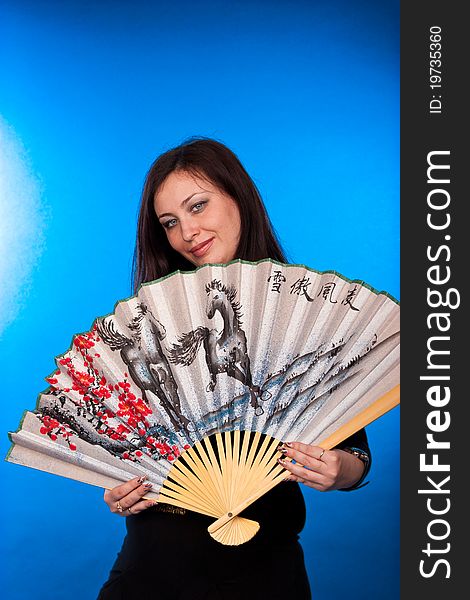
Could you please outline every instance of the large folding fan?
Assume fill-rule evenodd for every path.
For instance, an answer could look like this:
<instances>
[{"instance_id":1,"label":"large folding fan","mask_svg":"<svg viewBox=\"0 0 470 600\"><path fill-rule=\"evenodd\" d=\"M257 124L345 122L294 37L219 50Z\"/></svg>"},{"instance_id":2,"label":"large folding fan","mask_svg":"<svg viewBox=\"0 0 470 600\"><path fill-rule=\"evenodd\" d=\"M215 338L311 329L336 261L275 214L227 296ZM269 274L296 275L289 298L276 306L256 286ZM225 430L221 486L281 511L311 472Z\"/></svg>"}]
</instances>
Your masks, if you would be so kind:
<instances>
[{"instance_id":1,"label":"large folding fan","mask_svg":"<svg viewBox=\"0 0 470 600\"><path fill-rule=\"evenodd\" d=\"M10 434L12 444L6 460L109 489L136 476L146 475L153 487L146 497L214 517L208 532L221 543L234 545L247 541L259 530L259 524L239 515L249 505L287 477L288 473L278 462L280 441L299 441L329 449L399 404L399 304L389 295L375 290L363 282L349 280L335 272L319 272L306 267L265 260L254 263L236 260L226 265L207 265L191 272L179 272L139 287L137 295L117 303L112 314L96 319L90 331L74 336L70 348L55 360L58 368L47 379L49 387L39 395L36 409L24 413L19 430Z\"/></svg>"}]
</instances>

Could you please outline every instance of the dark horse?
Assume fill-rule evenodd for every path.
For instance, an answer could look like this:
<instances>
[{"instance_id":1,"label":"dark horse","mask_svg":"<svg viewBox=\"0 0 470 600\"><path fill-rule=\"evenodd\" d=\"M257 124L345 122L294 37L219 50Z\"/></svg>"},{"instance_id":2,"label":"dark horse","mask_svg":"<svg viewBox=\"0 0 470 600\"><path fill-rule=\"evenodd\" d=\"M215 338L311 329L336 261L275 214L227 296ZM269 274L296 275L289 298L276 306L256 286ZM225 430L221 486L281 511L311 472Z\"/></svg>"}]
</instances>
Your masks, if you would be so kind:
<instances>
[{"instance_id":1,"label":"dark horse","mask_svg":"<svg viewBox=\"0 0 470 600\"><path fill-rule=\"evenodd\" d=\"M250 361L247 351L247 342L245 333L241 328L241 323L240 303L235 301L236 290L233 286L227 287L217 279L206 285L207 300L206 311L208 318L212 319L218 310L223 319L224 326L222 331L201 326L194 330L181 335L169 351L169 358L172 363L187 366L193 362L201 345L204 344L206 362L211 378L206 391L214 391L216 384L216 376L221 373L225 373L241 382L249 388L250 394L250 403L253 407L257 416L263 414L263 410L259 403L261 398L259 386L253 385L250 367Z\"/></svg>"},{"instance_id":2,"label":"dark horse","mask_svg":"<svg viewBox=\"0 0 470 600\"><path fill-rule=\"evenodd\" d=\"M97 331L105 343L114 351L120 350L120 355L123 361L128 367L131 378L141 390L145 401L150 404L146 392L150 391L157 396L176 430L179 431L182 427L187 433L187 427L190 421L182 415L176 382L167 359L163 353L160 341L164 339L166 335L165 328L153 315L145 304L141 303L137 306L138 313L128 325L133 337L128 338L116 330L112 319L97 321Z\"/></svg>"}]
</instances>

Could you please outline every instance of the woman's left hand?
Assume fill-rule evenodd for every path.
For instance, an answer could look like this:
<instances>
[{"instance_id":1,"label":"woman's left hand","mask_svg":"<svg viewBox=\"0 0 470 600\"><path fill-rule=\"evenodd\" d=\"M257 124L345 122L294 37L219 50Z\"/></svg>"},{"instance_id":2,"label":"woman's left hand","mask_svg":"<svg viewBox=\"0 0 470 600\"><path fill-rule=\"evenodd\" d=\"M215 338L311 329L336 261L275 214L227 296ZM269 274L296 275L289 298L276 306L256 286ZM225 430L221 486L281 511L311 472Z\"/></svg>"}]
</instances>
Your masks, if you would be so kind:
<instances>
[{"instance_id":1,"label":"woman's left hand","mask_svg":"<svg viewBox=\"0 0 470 600\"><path fill-rule=\"evenodd\" d=\"M365 467L361 460L349 453L339 449L325 450L320 447L297 442L283 444L280 449L284 456L296 460L296 464L284 459L279 460L280 464L291 473L288 480L299 482L321 491L327 491L348 488L354 485L362 476Z\"/></svg>"}]
</instances>

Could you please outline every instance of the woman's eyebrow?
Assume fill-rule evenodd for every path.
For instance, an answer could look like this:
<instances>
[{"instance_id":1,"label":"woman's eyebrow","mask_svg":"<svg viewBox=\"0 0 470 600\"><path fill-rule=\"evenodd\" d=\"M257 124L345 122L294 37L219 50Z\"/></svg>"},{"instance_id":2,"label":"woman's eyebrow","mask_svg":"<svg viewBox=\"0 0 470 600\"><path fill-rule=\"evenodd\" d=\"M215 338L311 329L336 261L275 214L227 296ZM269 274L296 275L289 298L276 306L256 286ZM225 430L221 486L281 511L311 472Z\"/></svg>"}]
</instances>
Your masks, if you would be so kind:
<instances>
[{"instance_id":1,"label":"woman's eyebrow","mask_svg":"<svg viewBox=\"0 0 470 600\"><path fill-rule=\"evenodd\" d=\"M182 201L180 205L182 207L184 207L191 198L196 195L202 193L209 193L209 190L200 189L202 190L199 192L195 192ZM160 219L165 216L171 216L171 213L163 213L159 215L156 216Z\"/></svg>"},{"instance_id":2,"label":"woman's eyebrow","mask_svg":"<svg viewBox=\"0 0 470 600\"><path fill-rule=\"evenodd\" d=\"M202 190L202 188L200 192L196 192L192 194L182 201L180 205L182 207L184 207L191 198L196 195L202 193L206 192L206 190Z\"/></svg>"}]
</instances>

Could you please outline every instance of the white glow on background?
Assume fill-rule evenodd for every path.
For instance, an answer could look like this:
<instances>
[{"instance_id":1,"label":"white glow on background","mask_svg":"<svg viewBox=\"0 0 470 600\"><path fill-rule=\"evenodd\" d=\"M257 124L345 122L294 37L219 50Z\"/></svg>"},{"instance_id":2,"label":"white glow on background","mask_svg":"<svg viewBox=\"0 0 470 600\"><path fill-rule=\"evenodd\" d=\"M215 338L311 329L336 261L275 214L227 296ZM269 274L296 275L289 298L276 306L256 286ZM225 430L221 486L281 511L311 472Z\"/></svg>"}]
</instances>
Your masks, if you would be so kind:
<instances>
[{"instance_id":1,"label":"white glow on background","mask_svg":"<svg viewBox=\"0 0 470 600\"><path fill-rule=\"evenodd\" d=\"M28 293L32 271L43 248L45 219L40 204L40 185L28 162L24 148L11 127L0 116L0 337L7 325L13 321Z\"/></svg>"}]
</instances>

